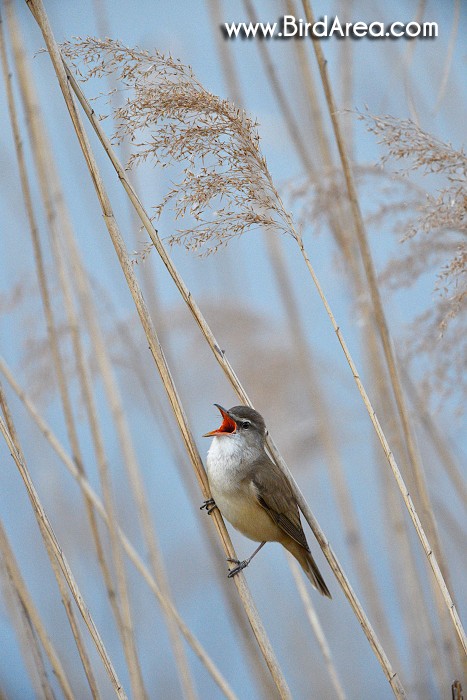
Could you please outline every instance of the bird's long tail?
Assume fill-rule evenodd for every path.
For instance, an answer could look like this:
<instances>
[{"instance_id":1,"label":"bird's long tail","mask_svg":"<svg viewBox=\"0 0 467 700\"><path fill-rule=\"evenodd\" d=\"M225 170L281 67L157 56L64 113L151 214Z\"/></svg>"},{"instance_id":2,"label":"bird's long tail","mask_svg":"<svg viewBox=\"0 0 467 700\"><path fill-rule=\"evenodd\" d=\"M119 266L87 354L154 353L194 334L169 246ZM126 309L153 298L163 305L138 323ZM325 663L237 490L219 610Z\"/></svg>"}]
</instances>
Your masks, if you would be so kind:
<instances>
[{"instance_id":1,"label":"bird's long tail","mask_svg":"<svg viewBox=\"0 0 467 700\"><path fill-rule=\"evenodd\" d=\"M308 551L294 540L291 540L283 544L294 556L298 560L305 574L315 589L320 593L328 598L332 598L331 594L325 583L317 565L310 552Z\"/></svg>"},{"instance_id":2,"label":"bird's long tail","mask_svg":"<svg viewBox=\"0 0 467 700\"><path fill-rule=\"evenodd\" d=\"M306 556L305 558L305 564L300 562L306 575L314 587L323 595L332 598L331 594L325 583L318 567L311 554L305 551Z\"/></svg>"}]
</instances>

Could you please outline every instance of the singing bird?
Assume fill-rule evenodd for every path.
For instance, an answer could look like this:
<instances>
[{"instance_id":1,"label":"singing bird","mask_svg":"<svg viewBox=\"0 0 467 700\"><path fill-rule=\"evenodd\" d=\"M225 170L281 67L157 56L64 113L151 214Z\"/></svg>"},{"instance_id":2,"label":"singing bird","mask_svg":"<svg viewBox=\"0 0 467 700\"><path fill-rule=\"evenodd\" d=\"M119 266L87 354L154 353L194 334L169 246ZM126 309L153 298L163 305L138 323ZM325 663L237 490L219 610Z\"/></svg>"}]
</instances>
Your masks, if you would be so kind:
<instances>
[{"instance_id":1,"label":"singing bird","mask_svg":"<svg viewBox=\"0 0 467 700\"><path fill-rule=\"evenodd\" d=\"M266 542L279 542L296 558L313 586L323 595L332 598L330 593L312 556L301 524L298 504L288 478L266 453L265 444L267 432L264 420L257 411L247 406L236 406L228 410L215 403L224 420L219 428L203 436L213 438L207 457L207 473L213 499L206 501L204 505L209 512L217 506L225 518L246 537L261 543L249 558L243 561L231 560L238 565L228 573L230 578L246 567Z\"/></svg>"}]
</instances>

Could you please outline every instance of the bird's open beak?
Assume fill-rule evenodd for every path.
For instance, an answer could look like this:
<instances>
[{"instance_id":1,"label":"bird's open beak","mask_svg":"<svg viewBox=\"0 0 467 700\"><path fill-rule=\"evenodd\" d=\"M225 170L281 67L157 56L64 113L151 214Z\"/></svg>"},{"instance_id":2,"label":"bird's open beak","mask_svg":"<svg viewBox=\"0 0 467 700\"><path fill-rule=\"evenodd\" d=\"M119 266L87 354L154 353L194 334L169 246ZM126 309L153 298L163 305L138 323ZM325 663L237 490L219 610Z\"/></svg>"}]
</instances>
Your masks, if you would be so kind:
<instances>
[{"instance_id":1,"label":"bird's open beak","mask_svg":"<svg viewBox=\"0 0 467 700\"><path fill-rule=\"evenodd\" d=\"M235 433L237 429L237 424L230 416L226 410L218 404L214 404L219 410L223 418L223 422L219 428L210 432L206 433L203 437L207 437L216 436L228 433L229 434Z\"/></svg>"}]
</instances>

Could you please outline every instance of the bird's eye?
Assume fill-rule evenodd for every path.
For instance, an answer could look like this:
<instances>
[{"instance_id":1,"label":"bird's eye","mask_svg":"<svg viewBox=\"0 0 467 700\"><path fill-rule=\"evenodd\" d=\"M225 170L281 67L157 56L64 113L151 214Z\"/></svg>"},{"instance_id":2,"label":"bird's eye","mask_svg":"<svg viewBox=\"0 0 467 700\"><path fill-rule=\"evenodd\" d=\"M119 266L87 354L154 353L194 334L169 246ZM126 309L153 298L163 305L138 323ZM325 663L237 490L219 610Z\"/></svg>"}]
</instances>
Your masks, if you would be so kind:
<instances>
[{"instance_id":1,"label":"bird's eye","mask_svg":"<svg viewBox=\"0 0 467 700\"><path fill-rule=\"evenodd\" d=\"M246 429L250 428L251 424L249 421L244 421L242 424L242 428L245 429Z\"/></svg>"}]
</instances>

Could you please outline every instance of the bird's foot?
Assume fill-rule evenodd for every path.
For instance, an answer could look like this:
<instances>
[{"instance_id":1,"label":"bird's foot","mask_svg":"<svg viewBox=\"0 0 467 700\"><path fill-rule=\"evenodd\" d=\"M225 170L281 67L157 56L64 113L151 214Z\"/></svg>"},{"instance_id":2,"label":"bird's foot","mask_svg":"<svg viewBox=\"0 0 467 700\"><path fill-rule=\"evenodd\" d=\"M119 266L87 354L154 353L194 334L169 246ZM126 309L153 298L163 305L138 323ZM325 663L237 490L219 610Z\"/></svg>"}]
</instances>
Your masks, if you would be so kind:
<instances>
[{"instance_id":1,"label":"bird's foot","mask_svg":"<svg viewBox=\"0 0 467 700\"><path fill-rule=\"evenodd\" d=\"M200 510L205 509L209 515L217 506L213 498L211 498L204 501L202 507L201 505Z\"/></svg>"},{"instance_id":2,"label":"bird's foot","mask_svg":"<svg viewBox=\"0 0 467 700\"><path fill-rule=\"evenodd\" d=\"M232 563L237 564L237 566L229 571L228 576L228 578L232 578L245 568L247 567L250 562L250 560L249 559L242 561L235 559L231 558L227 558L227 561Z\"/></svg>"}]
</instances>

